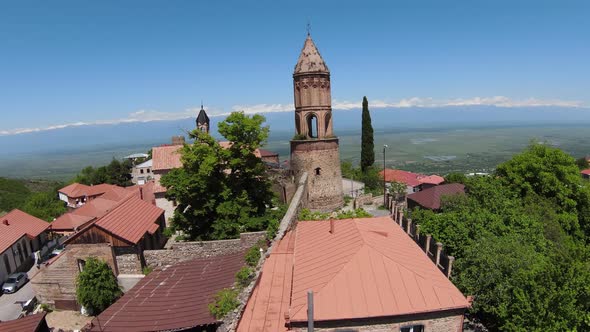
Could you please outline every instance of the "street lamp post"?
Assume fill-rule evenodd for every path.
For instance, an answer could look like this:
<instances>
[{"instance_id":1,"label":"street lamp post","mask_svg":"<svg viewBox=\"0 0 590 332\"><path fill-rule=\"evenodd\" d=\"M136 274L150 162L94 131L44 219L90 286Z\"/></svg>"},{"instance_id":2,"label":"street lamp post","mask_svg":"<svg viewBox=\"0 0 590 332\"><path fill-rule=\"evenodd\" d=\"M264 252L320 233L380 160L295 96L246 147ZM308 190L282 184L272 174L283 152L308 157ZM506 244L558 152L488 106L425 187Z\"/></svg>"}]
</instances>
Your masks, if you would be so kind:
<instances>
[{"instance_id":1,"label":"street lamp post","mask_svg":"<svg viewBox=\"0 0 590 332\"><path fill-rule=\"evenodd\" d=\"M388 148L388 145L384 144L383 147L383 187L384 193L383 206L386 208L387 203L386 190L385 170L386 166L385 162L386 162L385 154L386 152L386 148Z\"/></svg>"}]
</instances>

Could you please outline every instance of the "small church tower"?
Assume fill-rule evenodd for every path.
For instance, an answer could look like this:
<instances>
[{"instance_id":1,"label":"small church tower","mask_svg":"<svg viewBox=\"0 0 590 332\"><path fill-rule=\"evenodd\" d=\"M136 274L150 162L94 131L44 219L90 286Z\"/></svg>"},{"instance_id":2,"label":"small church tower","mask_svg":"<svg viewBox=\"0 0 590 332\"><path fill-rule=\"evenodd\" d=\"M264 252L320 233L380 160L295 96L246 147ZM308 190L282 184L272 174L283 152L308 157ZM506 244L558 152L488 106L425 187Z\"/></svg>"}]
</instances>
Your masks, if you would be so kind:
<instances>
[{"instance_id":1,"label":"small church tower","mask_svg":"<svg viewBox=\"0 0 590 332\"><path fill-rule=\"evenodd\" d=\"M210 120L203 107L203 105L201 102L201 108L197 117L196 121L196 125L197 129L203 132L209 133L210 125Z\"/></svg>"},{"instance_id":2,"label":"small church tower","mask_svg":"<svg viewBox=\"0 0 590 332\"><path fill-rule=\"evenodd\" d=\"M330 72L320 54L309 33L307 37L293 73L296 135L291 142L291 167L298 178L304 172L308 172L308 194L307 205L310 209L325 211L337 209L343 205L342 180L339 153L339 141L333 132L331 101Z\"/></svg>"}]
</instances>

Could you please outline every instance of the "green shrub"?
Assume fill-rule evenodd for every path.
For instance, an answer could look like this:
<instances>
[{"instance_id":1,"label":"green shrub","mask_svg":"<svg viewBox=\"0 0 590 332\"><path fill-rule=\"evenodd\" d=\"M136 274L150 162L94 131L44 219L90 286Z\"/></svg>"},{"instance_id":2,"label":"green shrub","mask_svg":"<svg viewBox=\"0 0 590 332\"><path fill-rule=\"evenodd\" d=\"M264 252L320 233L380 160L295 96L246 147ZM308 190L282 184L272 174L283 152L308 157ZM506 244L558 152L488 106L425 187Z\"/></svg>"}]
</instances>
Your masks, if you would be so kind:
<instances>
[{"instance_id":1,"label":"green shrub","mask_svg":"<svg viewBox=\"0 0 590 332\"><path fill-rule=\"evenodd\" d=\"M268 241L272 241L274 238L278 230L280 225L280 221L276 219L271 219L273 220L270 220L266 230L266 238Z\"/></svg>"},{"instance_id":2,"label":"green shrub","mask_svg":"<svg viewBox=\"0 0 590 332\"><path fill-rule=\"evenodd\" d=\"M244 287L248 285L252 276L253 272L252 268L245 266L244 266L236 273L236 277L237 281L240 286Z\"/></svg>"},{"instance_id":3,"label":"green shrub","mask_svg":"<svg viewBox=\"0 0 590 332\"><path fill-rule=\"evenodd\" d=\"M147 276L148 275L153 271L153 268L149 266L144 266L142 270L143 274Z\"/></svg>"},{"instance_id":4,"label":"green shrub","mask_svg":"<svg viewBox=\"0 0 590 332\"><path fill-rule=\"evenodd\" d=\"M83 271L77 276L77 283L76 294L78 302L89 310L92 314L97 315L114 303L122 294L121 289L113 272L107 263L94 257L89 257L86 262Z\"/></svg>"},{"instance_id":5,"label":"green shrub","mask_svg":"<svg viewBox=\"0 0 590 332\"><path fill-rule=\"evenodd\" d=\"M48 313L52 312L53 310L51 306L45 303L43 303L40 305L40 309L45 312Z\"/></svg>"},{"instance_id":6,"label":"green shrub","mask_svg":"<svg viewBox=\"0 0 590 332\"><path fill-rule=\"evenodd\" d=\"M221 319L230 312L237 308L240 304L237 298L238 294L238 290L227 288L220 291L215 295L215 302L208 305L210 313L218 319Z\"/></svg>"},{"instance_id":7,"label":"green shrub","mask_svg":"<svg viewBox=\"0 0 590 332\"><path fill-rule=\"evenodd\" d=\"M252 267L256 266L261 256L260 251L260 247L256 245L255 245L248 250L245 256L246 263L250 266Z\"/></svg>"},{"instance_id":8,"label":"green shrub","mask_svg":"<svg viewBox=\"0 0 590 332\"><path fill-rule=\"evenodd\" d=\"M167 238L172 238L175 234L175 230L171 227L166 227L163 232L163 235Z\"/></svg>"},{"instance_id":9,"label":"green shrub","mask_svg":"<svg viewBox=\"0 0 590 332\"><path fill-rule=\"evenodd\" d=\"M292 139L293 140L306 140L309 138L305 135L301 134L295 134Z\"/></svg>"}]
</instances>

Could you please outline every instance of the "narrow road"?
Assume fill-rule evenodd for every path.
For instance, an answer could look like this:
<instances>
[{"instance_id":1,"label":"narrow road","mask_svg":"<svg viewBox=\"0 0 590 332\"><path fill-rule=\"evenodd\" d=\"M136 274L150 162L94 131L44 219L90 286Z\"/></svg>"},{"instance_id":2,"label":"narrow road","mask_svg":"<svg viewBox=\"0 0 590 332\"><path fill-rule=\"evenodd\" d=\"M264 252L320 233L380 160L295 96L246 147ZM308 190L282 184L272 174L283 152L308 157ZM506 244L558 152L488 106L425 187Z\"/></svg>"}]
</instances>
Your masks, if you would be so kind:
<instances>
[{"instance_id":1,"label":"narrow road","mask_svg":"<svg viewBox=\"0 0 590 332\"><path fill-rule=\"evenodd\" d=\"M5 321L17 319L21 312L22 308L20 304L14 302L21 301L27 301L34 297L35 294L31 285L30 280L25 285L21 287L18 291L12 294L0 294L0 321ZM37 268L34 265L28 272L29 279L37 272Z\"/></svg>"}]
</instances>

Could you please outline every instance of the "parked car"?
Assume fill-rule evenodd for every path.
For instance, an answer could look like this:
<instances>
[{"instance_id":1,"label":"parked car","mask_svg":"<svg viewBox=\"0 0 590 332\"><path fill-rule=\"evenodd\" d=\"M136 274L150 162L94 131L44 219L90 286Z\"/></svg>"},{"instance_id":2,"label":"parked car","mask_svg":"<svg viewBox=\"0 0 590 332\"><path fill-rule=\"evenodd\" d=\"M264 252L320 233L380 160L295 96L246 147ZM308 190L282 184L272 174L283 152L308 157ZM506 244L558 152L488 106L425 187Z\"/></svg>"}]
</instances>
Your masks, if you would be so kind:
<instances>
[{"instance_id":1,"label":"parked car","mask_svg":"<svg viewBox=\"0 0 590 332\"><path fill-rule=\"evenodd\" d=\"M25 284L28 280L27 274L23 272L19 273L15 273L9 276L7 280L4 283L2 287L2 292L5 293L13 293L15 292Z\"/></svg>"}]
</instances>

